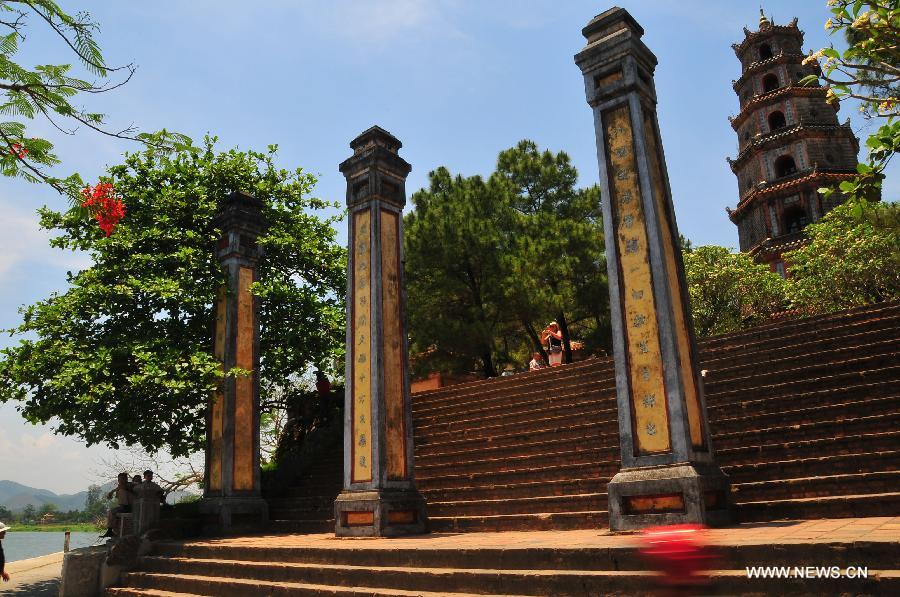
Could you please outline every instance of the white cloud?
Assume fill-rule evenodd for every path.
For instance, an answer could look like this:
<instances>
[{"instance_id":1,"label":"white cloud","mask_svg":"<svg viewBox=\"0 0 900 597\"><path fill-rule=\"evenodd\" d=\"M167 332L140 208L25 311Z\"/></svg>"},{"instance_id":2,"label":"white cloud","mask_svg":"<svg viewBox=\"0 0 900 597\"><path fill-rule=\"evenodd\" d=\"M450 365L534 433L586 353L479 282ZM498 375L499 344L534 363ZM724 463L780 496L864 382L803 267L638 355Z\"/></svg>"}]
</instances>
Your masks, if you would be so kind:
<instances>
[{"instance_id":1,"label":"white cloud","mask_svg":"<svg viewBox=\"0 0 900 597\"><path fill-rule=\"evenodd\" d=\"M0 283L7 282L17 268L27 264L75 270L87 267L91 262L85 253L60 250L49 246L50 232L39 227L39 216L35 213L10 204L8 200L0 200L0 210L4 215L0 220Z\"/></svg>"}]
</instances>

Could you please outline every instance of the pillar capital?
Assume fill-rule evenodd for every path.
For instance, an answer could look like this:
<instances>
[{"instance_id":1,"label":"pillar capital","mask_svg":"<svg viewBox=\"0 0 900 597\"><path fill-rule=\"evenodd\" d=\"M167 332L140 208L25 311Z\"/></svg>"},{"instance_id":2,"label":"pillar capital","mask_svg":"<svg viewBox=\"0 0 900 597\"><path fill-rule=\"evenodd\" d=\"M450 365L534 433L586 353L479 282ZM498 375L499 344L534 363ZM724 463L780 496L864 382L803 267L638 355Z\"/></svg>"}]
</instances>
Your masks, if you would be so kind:
<instances>
[{"instance_id":1,"label":"pillar capital","mask_svg":"<svg viewBox=\"0 0 900 597\"><path fill-rule=\"evenodd\" d=\"M397 153L403 144L389 132L378 126L373 126L362 133L349 144L354 154L339 165L339 169L348 181L346 198L347 204L351 208L365 202L374 201L382 201L402 209L406 202L405 181L412 167Z\"/></svg>"}]
</instances>

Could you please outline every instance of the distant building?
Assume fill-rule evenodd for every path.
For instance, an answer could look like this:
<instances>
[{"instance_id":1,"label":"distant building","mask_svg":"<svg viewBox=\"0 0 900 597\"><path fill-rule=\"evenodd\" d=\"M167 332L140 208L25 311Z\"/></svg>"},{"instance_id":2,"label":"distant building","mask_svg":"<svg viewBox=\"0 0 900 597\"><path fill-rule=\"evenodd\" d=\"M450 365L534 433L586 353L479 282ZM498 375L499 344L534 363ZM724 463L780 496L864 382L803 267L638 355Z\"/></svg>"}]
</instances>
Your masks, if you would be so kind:
<instances>
[{"instance_id":1,"label":"distant building","mask_svg":"<svg viewBox=\"0 0 900 597\"><path fill-rule=\"evenodd\" d=\"M735 209L728 209L730 219L738 226L740 249L784 276L787 271L782 254L804 243L803 227L816 221L844 199L836 193L826 201L816 192L819 187L832 186L855 175L859 143L848 122L840 124L837 117L838 103L826 101L827 88L819 86L801 86L797 83L807 75L818 74L818 64L802 64L805 55L802 48L804 34L798 27L796 18L786 25L774 25L761 12L758 32L744 29L745 40L732 46L741 63L742 74L732 85L740 101L740 113L729 120L738 137L738 156L728 160L739 184L739 200Z\"/></svg>"}]
</instances>

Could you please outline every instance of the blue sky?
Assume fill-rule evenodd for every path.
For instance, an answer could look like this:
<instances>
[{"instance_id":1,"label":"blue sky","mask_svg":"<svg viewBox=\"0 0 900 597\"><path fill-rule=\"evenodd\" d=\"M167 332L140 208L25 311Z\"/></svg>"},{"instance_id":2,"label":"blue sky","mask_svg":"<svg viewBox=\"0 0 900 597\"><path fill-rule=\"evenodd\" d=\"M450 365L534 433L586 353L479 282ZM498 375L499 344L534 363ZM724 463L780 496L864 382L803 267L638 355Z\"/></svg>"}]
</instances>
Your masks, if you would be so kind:
<instances>
[{"instance_id":1,"label":"blue sky","mask_svg":"<svg viewBox=\"0 0 900 597\"><path fill-rule=\"evenodd\" d=\"M336 166L350 154L348 142L367 127L378 123L403 141L402 156L414 166L407 187L411 191L426 185L428 172L441 165L465 175L491 173L498 152L528 137L540 146L569 153L585 185L598 182L591 114L573 55L585 45L580 28L610 5L596 1L382 0L271 0L253 3L209 0L138 2L60 0L64 9L88 9L103 27L98 38L110 64L132 62L140 67L131 83L111 94L87 99L88 107L110 114L110 128L138 125L143 131L166 127L200 138L208 132L219 136L221 147L261 148L277 142L284 167L300 166L321 176L316 195L342 202L345 183ZM724 159L736 154L736 138L726 119L738 111L731 83L741 72L730 45L743 39L742 26L757 29L758 3L744 0L621 0L646 31L644 40L660 59L656 74L659 118L680 231L697 244L737 245L737 231L727 218L724 207L736 204L736 182ZM63 206L53 191L19 181L0 178L0 328L17 324L17 308L63 288L65 272L87 264L83 256L47 248L47 233L37 228L34 210L41 205ZM50 427L25 424L11 404L0 406L0 477L61 492L81 491L107 449L52 435ZM58 172L77 171L91 181L132 146L85 131L64 139L42 124L31 130L55 141L64 165ZM822 25L828 15L823 0L780 0L765 7L777 24L797 16L806 35L804 49L816 49L831 42ZM65 49L33 22L21 60L60 63ZM851 105L844 105L839 118L851 117L857 135L864 138L875 125L862 119ZM892 164L884 196L895 199L900 189L899 166Z\"/></svg>"}]
</instances>

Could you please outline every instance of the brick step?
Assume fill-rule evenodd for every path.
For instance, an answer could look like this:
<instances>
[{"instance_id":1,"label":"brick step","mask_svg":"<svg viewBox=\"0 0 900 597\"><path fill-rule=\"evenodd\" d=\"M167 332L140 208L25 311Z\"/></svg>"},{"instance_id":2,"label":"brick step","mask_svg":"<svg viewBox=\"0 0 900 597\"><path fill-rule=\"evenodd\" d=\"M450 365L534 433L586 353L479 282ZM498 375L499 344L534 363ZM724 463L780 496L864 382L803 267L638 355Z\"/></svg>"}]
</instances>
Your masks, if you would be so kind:
<instances>
[{"instance_id":1,"label":"brick step","mask_svg":"<svg viewBox=\"0 0 900 597\"><path fill-rule=\"evenodd\" d=\"M129 585L128 589L158 588L177 591L194 590L201 591L200 595L211 597L284 597L301 595L343 597L372 597L376 595L399 597L439 597L443 596L470 597L471 594L444 591L432 592L384 588L379 586L371 587L357 586L347 587L296 582L279 582L261 581L256 579L189 575L189 574L130 572L123 574L124 581ZM111 595L122 595L112 591Z\"/></svg>"},{"instance_id":2,"label":"brick step","mask_svg":"<svg viewBox=\"0 0 900 597\"><path fill-rule=\"evenodd\" d=\"M522 384L518 386L490 391L473 393L465 396L448 398L448 400L432 406L424 405L413 399L412 411L415 419L432 420L469 412L484 408L495 409L499 406L515 405L534 398L558 397L563 394L582 393L589 391L615 391L613 369L599 369L590 375L566 376L547 382Z\"/></svg>"},{"instance_id":3,"label":"brick step","mask_svg":"<svg viewBox=\"0 0 900 597\"><path fill-rule=\"evenodd\" d=\"M527 480L519 482L478 486L466 486L454 488L442 488L430 489L423 487L418 488L428 503L442 501L465 501L514 499L559 496L578 494L605 492L609 478L576 478L556 481L545 481L541 482Z\"/></svg>"},{"instance_id":4,"label":"brick step","mask_svg":"<svg viewBox=\"0 0 900 597\"><path fill-rule=\"evenodd\" d=\"M820 333L848 326L874 324L882 320L896 319L900 314L900 302L892 302L865 306L829 314L786 320L775 321L757 326L751 329L720 335L702 340L699 344L702 350L727 348L746 345L751 342L764 341L774 337L795 335L798 331L805 332L812 330Z\"/></svg>"},{"instance_id":5,"label":"brick step","mask_svg":"<svg viewBox=\"0 0 900 597\"><path fill-rule=\"evenodd\" d=\"M856 495L876 494L889 492L900 487L900 471L881 471L873 473L842 474L738 483L732 485L732 493L735 503L742 503L759 501Z\"/></svg>"},{"instance_id":6,"label":"brick step","mask_svg":"<svg viewBox=\"0 0 900 597\"><path fill-rule=\"evenodd\" d=\"M579 418L583 416L596 416L610 418L615 416L616 406L614 395L604 396L590 393L558 403L550 399L530 402L521 406L517 405L478 416L469 416L468 412L460 413L455 417L447 417L424 423L414 421L414 428L416 435L434 434L443 431L477 430L487 427L495 428L499 425L514 427L524 426L547 419L564 417Z\"/></svg>"},{"instance_id":7,"label":"brick step","mask_svg":"<svg viewBox=\"0 0 900 597\"><path fill-rule=\"evenodd\" d=\"M753 429L716 434L715 423L710 424L713 435L713 447L726 449L758 444L798 441L863 434L887 432L896 430L900 424L900 412L882 416L862 416L848 420L830 420L790 425L777 425L767 428Z\"/></svg>"},{"instance_id":8,"label":"brick step","mask_svg":"<svg viewBox=\"0 0 900 597\"><path fill-rule=\"evenodd\" d=\"M617 428L617 412L610 408L586 405L575 411L541 416L540 412L532 413L532 419L516 423L508 423L502 419L489 421L482 424L474 420L470 426L423 430L414 429L414 440L417 444L421 440L431 443L442 442L449 439L471 439L513 434L522 436L540 432L550 429L566 427L579 421L589 421L605 431Z\"/></svg>"},{"instance_id":9,"label":"brick step","mask_svg":"<svg viewBox=\"0 0 900 597\"><path fill-rule=\"evenodd\" d=\"M288 521L299 520L304 521L333 520L334 516L333 500L331 504L312 507L308 506L299 508L282 507L270 509L270 516L271 520Z\"/></svg>"},{"instance_id":10,"label":"brick step","mask_svg":"<svg viewBox=\"0 0 900 597\"><path fill-rule=\"evenodd\" d=\"M453 450L472 450L490 447L507 447L530 441L540 441L549 442L557 439L561 441L592 434L602 446L618 444L618 424L599 424L593 420L583 420L555 422L542 428L523 431L499 432L494 436L461 437L457 434L442 434L438 437L422 436L415 440L416 456L440 452L447 452Z\"/></svg>"},{"instance_id":11,"label":"brick step","mask_svg":"<svg viewBox=\"0 0 900 597\"><path fill-rule=\"evenodd\" d=\"M614 444L604 445L606 438L595 433L589 432L558 440L554 438L531 440L523 440L513 444L496 446L490 440L481 442L477 445L464 447L452 446L446 450L440 450L440 445L429 446L430 450L416 446L415 458L416 470L423 469L430 465L470 461L480 459L504 459L522 457L537 456L558 451L574 451L591 448L600 450L600 461L618 457L619 446L617 440Z\"/></svg>"},{"instance_id":12,"label":"brick step","mask_svg":"<svg viewBox=\"0 0 900 597\"><path fill-rule=\"evenodd\" d=\"M881 372L887 368L892 377L896 375L895 370L900 368L900 351L890 350L890 351L856 357L838 361L824 361L783 369L774 368L770 371L720 381L713 377L706 380L704 386L710 388L710 392L722 393L739 388L745 392L750 388L765 385L777 385L794 381L836 377L842 374L857 374Z\"/></svg>"},{"instance_id":13,"label":"brick step","mask_svg":"<svg viewBox=\"0 0 900 597\"><path fill-rule=\"evenodd\" d=\"M307 507L314 508L320 507L324 504L332 504L336 496L328 495L319 495L321 496L297 497L292 498L288 497L267 498L270 509L295 508L303 508Z\"/></svg>"},{"instance_id":14,"label":"brick step","mask_svg":"<svg viewBox=\"0 0 900 597\"><path fill-rule=\"evenodd\" d=\"M792 400L782 412L770 412L762 414L737 411L740 416L714 419L710 424L712 430L717 434L776 425L786 425L812 423L823 420L852 420L864 411L868 416L877 415L900 414L900 397L896 396L863 399L824 405L816 405L809 407L801 404L795 406Z\"/></svg>"},{"instance_id":15,"label":"brick step","mask_svg":"<svg viewBox=\"0 0 900 597\"><path fill-rule=\"evenodd\" d=\"M827 338L815 338L808 340L800 340L796 343L778 348L771 347L750 354L741 352L726 356L718 355L714 352L700 354L701 368L709 370L709 374L735 374L748 369L751 373L762 366L787 362L802 363L813 362L819 358L834 359L840 356L864 354L884 346L896 345L900 330L900 322L895 322L893 325L854 333L846 336L831 336Z\"/></svg>"},{"instance_id":16,"label":"brick step","mask_svg":"<svg viewBox=\"0 0 900 597\"><path fill-rule=\"evenodd\" d=\"M493 400L474 402L449 412L423 415L413 409L413 419L415 428L424 428L443 422L453 421L454 423L472 419L485 418L509 415L510 411L521 411L552 408L557 409L575 406L589 402L598 404L607 401L614 407L616 394L614 377L610 377L592 382L558 386L551 389L545 388L535 391L506 395Z\"/></svg>"},{"instance_id":17,"label":"brick step","mask_svg":"<svg viewBox=\"0 0 900 597\"><path fill-rule=\"evenodd\" d=\"M105 594L108 597L202 597L192 593L173 592L146 588L120 587L107 588Z\"/></svg>"},{"instance_id":18,"label":"brick step","mask_svg":"<svg viewBox=\"0 0 900 597\"><path fill-rule=\"evenodd\" d=\"M704 387L708 405L739 402L743 400L765 397L773 398L778 396L789 397L796 394L819 392L830 390L841 390L847 386L863 384L878 384L898 379L900 375L900 364L876 369L867 368L830 375L825 374L815 377L801 372L797 380L777 383L754 383L754 379L748 379L743 386L724 388L711 383Z\"/></svg>"},{"instance_id":19,"label":"brick step","mask_svg":"<svg viewBox=\"0 0 900 597\"><path fill-rule=\"evenodd\" d=\"M601 528L608 525L608 513L604 511L587 511L581 512L526 514L514 514L485 516L429 517L429 527L436 532L466 532L483 531L490 532L513 531L562 530Z\"/></svg>"},{"instance_id":20,"label":"brick step","mask_svg":"<svg viewBox=\"0 0 900 597\"><path fill-rule=\"evenodd\" d=\"M897 380L885 380L872 383L864 383L850 384L836 388L817 389L813 391L793 394L787 399L781 396L748 396L741 401L718 402L714 394L710 399L715 403L707 405L709 420L720 420L728 418L738 412L749 414L764 415L784 409L786 403L790 404L793 408L823 406L860 399L862 397L873 399L895 396L897 391Z\"/></svg>"},{"instance_id":21,"label":"brick step","mask_svg":"<svg viewBox=\"0 0 900 597\"><path fill-rule=\"evenodd\" d=\"M343 481L337 482L319 483L313 484L311 479L310 483L302 485L292 485L282 495L276 496L280 498L308 498L323 497L331 495L335 496L343 489Z\"/></svg>"},{"instance_id":22,"label":"brick step","mask_svg":"<svg viewBox=\"0 0 900 597\"><path fill-rule=\"evenodd\" d=\"M723 467L781 460L817 457L822 454L841 455L852 455L863 452L893 450L900 444L900 430L878 433L866 433L836 437L827 437L789 442L773 442L762 444L754 444L724 449L715 445L717 458Z\"/></svg>"},{"instance_id":23,"label":"brick step","mask_svg":"<svg viewBox=\"0 0 900 597\"><path fill-rule=\"evenodd\" d=\"M736 504L735 510L738 520L748 522L764 522L768 521L825 518L843 518L856 517L863 513L867 516L895 517L900 510L900 492L887 492L883 493L867 493L858 495L854 494L807 498L763 500Z\"/></svg>"},{"instance_id":24,"label":"brick step","mask_svg":"<svg viewBox=\"0 0 900 597\"><path fill-rule=\"evenodd\" d=\"M458 474L443 474L435 477L417 476L417 485L423 489L437 489L467 487L482 487L493 484L507 484L525 480L538 481L560 481L576 478L605 478L612 475L604 474L612 469L612 464L586 464L582 463L570 464L563 463L539 468L530 468L524 465L520 468L482 473Z\"/></svg>"},{"instance_id":25,"label":"brick step","mask_svg":"<svg viewBox=\"0 0 900 597\"><path fill-rule=\"evenodd\" d=\"M900 450L889 450L851 454L832 455L817 457L765 462L733 466L722 466L722 470L727 473L733 483L740 483L806 477L817 474L825 474L829 475L846 474L871 473L900 470Z\"/></svg>"},{"instance_id":26,"label":"brick step","mask_svg":"<svg viewBox=\"0 0 900 597\"><path fill-rule=\"evenodd\" d=\"M552 513L599 510L607 508L607 497L605 493L597 493L505 499L462 501L427 501L427 511L430 516L446 517L451 516L485 516L501 514L525 514Z\"/></svg>"}]
</instances>

